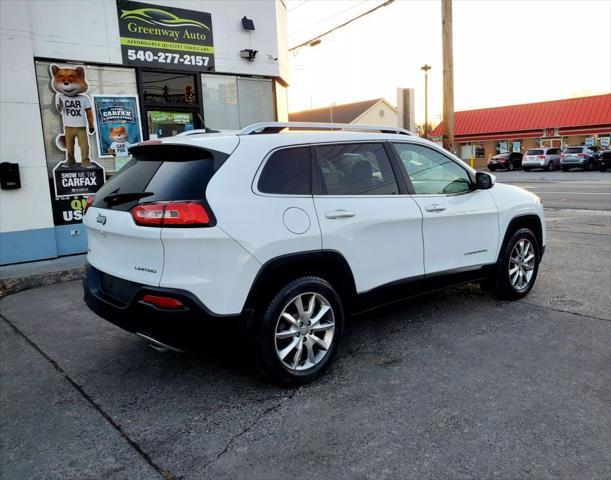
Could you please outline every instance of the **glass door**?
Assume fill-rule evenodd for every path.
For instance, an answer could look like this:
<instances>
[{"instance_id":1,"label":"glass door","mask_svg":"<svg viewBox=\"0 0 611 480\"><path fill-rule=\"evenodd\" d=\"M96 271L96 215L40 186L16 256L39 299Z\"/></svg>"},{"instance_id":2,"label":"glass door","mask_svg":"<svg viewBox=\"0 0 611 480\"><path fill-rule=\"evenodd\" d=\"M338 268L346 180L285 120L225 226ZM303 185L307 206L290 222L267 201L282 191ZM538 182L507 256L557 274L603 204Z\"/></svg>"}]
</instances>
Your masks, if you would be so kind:
<instances>
[{"instance_id":1,"label":"glass door","mask_svg":"<svg viewBox=\"0 0 611 480\"><path fill-rule=\"evenodd\" d=\"M154 139L174 136L185 131L202 128L203 124L201 110L201 97L199 93L199 83L195 74L158 71L140 70L140 94L145 113L144 118L149 139Z\"/></svg>"}]
</instances>

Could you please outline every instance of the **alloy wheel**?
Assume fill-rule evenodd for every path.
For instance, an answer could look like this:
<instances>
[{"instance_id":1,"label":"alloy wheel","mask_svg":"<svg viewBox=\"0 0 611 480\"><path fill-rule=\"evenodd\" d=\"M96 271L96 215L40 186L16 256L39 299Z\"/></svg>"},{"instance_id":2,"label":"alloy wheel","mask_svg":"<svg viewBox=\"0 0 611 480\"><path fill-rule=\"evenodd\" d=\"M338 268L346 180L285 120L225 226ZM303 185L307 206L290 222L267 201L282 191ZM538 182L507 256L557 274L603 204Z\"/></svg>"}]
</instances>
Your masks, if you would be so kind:
<instances>
[{"instance_id":1,"label":"alloy wheel","mask_svg":"<svg viewBox=\"0 0 611 480\"><path fill-rule=\"evenodd\" d=\"M335 331L335 319L333 309L329 301L322 294L311 292L301 294L289 301L282 311L277 322L275 332L275 345L276 353L283 366L290 371L303 372L316 366L325 358L333 342Z\"/></svg>"},{"instance_id":2,"label":"alloy wheel","mask_svg":"<svg viewBox=\"0 0 611 480\"><path fill-rule=\"evenodd\" d=\"M534 271L536 258L535 257L535 250L532 244L528 239L522 238L515 245L512 250L509 261L509 267L508 272L510 281L512 285L516 290L521 291L525 290L530 284Z\"/></svg>"}]
</instances>

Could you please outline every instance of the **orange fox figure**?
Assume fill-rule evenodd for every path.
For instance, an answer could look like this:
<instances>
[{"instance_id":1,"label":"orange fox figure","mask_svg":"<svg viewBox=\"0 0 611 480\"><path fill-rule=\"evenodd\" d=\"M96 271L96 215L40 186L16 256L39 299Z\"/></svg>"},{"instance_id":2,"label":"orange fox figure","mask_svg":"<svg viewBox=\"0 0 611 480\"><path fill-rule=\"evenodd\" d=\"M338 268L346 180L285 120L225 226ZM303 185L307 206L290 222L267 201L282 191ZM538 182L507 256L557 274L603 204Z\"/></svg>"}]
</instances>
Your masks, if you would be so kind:
<instances>
[{"instance_id":1,"label":"orange fox figure","mask_svg":"<svg viewBox=\"0 0 611 480\"><path fill-rule=\"evenodd\" d=\"M108 149L108 153L114 156L119 157L124 157L129 155L128 150L130 146L128 142L128 134L124 125L119 127L109 127L108 132L109 138L113 141Z\"/></svg>"},{"instance_id":2,"label":"orange fox figure","mask_svg":"<svg viewBox=\"0 0 611 480\"><path fill-rule=\"evenodd\" d=\"M64 132L56 137L56 145L62 150L66 151L66 160L65 167L70 167L76 164L74 155L75 141L78 139L80 149L82 166L88 168L92 166L89 155L89 144L87 132L91 135L95 134L90 98L84 94L88 89L88 84L85 77L85 71L82 66L62 68L52 63L50 70L52 77L51 86L56 93L55 104L58 111L62 116Z\"/></svg>"}]
</instances>

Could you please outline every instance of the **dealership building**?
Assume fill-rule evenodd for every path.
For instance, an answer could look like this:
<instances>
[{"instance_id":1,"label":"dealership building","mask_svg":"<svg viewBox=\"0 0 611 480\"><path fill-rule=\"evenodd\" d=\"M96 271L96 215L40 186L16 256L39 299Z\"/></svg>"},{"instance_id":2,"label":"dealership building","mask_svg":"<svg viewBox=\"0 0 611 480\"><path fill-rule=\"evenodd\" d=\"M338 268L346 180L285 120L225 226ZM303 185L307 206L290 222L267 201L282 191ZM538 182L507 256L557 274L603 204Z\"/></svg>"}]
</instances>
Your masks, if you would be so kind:
<instances>
[{"instance_id":1,"label":"dealership building","mask_svg":"<svg viewBox=\"0 0 611 480\"><path fill-rule=\"evenodd\" d=\"M455 152L465 161L473 160L474 166L484 166L490 156L511 151L524 152L530 148L539 147L563 147L575 145L594 145L609 146L611 133L611 94L600 95L534 103L456 112L454 118ZM442 140L442 123L433 130L431 139L438 142Z\"/></svg>"},{"instance_id":2,"label":"dealership building","mask_svg":"<svg viewBox=\"0 0 611 480\"><path fill-rule=\"evenodd\" d=\"M172 136L191 129L239 129L254 122L287 119L288 54L285 4L280 0L237 0L226 2L211 0L148 0L144 3L125 0L76 1L6 0L0 1L0 265L58 257L87 251L86 233L82 225L82 211L87 198L130 160L128 148L139 141Z\"/></svg>"}]
</instances>

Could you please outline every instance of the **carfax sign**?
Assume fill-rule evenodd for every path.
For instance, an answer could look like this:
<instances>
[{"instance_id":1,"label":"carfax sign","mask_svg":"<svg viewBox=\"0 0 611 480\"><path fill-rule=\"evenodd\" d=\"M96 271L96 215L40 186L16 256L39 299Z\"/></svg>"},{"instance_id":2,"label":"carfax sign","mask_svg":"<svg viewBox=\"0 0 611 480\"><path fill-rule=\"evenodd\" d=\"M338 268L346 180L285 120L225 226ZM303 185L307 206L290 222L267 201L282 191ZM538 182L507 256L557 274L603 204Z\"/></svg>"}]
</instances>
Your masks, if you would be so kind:
<instances>
[{"instance_id":1,"label":"carfax sign","mask_svg":"<svg viewBox=\"0 0 611 480\"><path fill-rule=\"evenodd\" d=\"M211 13L194 11L170 7L146 4L124 0L117 0L118 19L123 63L129 65L186 70L214 71L214 54Z\"/></svg>"}]
</instances>

